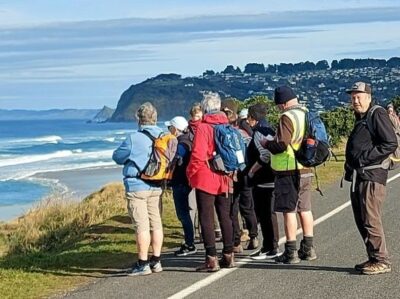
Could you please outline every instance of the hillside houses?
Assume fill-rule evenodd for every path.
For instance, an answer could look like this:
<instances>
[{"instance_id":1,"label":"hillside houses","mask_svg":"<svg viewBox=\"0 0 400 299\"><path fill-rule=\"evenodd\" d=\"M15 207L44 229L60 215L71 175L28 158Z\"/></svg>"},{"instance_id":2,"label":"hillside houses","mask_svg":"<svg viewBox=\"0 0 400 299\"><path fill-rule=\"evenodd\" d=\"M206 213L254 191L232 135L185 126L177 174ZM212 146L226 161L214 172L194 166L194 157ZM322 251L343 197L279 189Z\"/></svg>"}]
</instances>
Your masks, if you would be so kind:
<instances>
[{"instance_id":1,"label":"hillside houses","mask_svg":"<svg viewBox=\"0 0 400 299\"><path fill-rule=\"evenodd\" d=\"M233 86L239 86L247 89L247 95L255 95L264 94L272 98L274 89L277 86L286 84L292 87L298 95L300 100L306 103L309 108L315 110L323 110L342 105L348 105L348 96L344 91L356 81L362 81L371 82L373 89L373 97L379 102L384 102L399 94L400 94L399 81L400 83L400 67L365 67L354 69L333 69L309 71L304 71L291 74L267 73L258 73L254 74L250 73L215 73L212 75L208 74L202 78L213 81L218 78Z\"/></svg>"}]
</instances>

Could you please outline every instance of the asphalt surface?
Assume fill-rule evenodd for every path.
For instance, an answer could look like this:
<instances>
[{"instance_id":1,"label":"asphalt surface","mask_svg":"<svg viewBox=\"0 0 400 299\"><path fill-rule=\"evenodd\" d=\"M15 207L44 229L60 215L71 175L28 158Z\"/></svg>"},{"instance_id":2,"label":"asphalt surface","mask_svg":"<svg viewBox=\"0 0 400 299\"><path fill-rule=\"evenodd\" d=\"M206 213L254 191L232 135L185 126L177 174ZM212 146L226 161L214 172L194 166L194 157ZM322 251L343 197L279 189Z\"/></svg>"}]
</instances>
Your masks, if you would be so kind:
<instances>
[{"instance_id":1,"label":"asphalt surface","mask_svg":"<svg viewBox=\"0 0 400 299\"><path fill-rule=\"evenodd\" d=\"M311 262L302 262L296 265L283 265L268 261L249 261L244 254L236 257L241 266L232 271L221 270L215 274L196 273L194 269L204 260L204 251L200 250L198 254L194 256L179 258L173 256L172 251L163 255L163 272L143 277L131 277L125 276L122 269L106 277L66 295L65 298L168 298L194 285L196 291L190 290L186 293L191 298L307 298L400 298L400 227L399 223L400 215L400 177L388 183L388 195L384 204L384 214L383 218L388 248L392 263L392 273L371 276L361 275L353 270L355 264L367 260L363 243L354 223L351 207L347 206L338 213L315 225L315 243L319 259ZM349 185L345 184L342 190L337 183L325 191L325 197L320 197L317 193L313 194L313 208L315 220L349 201ZM183 298L182 292L174 298ZM390 173L391 178L397 173ZM200 282L203 286L199 287Z\"/></svg>"}]
</instances>

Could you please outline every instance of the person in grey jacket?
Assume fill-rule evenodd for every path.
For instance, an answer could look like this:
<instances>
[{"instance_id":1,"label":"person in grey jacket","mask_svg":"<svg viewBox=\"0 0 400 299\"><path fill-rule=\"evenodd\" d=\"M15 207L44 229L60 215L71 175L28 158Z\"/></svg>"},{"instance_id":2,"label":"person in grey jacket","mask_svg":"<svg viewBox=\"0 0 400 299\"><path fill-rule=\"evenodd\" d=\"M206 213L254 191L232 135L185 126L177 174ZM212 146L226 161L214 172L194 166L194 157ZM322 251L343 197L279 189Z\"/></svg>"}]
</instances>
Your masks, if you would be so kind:
<instances>
[{"instance_id":1,"label":"person in grey jacket","mask_svg":"<svg viewBox=\"0 0 400 299\"><path fill-rule=\"evenodd\" d=\"M161 251L163 240L163 231L159 207L161 194L162 192L161 188L150 184L140 178L140 171L144 169L149 159L152 149L153 141L141 131L146 131L156 138L164 131L156 125L157 119L157 112L155 107L151 103L147 102L139 107L136 114L139 128L138 131L128 135L121 145L115 150L112 157L115 162L120 165L124 165L123 172L128 212L131 218L136 231L136 240L138 255L138 260L134 265L128 275L134 276L151 274L153 272L161 272L162 268L160 260ZM153 251L153 255L149 261L148 257L148 251L151 243Z\"/></svg>"}]
</instances>

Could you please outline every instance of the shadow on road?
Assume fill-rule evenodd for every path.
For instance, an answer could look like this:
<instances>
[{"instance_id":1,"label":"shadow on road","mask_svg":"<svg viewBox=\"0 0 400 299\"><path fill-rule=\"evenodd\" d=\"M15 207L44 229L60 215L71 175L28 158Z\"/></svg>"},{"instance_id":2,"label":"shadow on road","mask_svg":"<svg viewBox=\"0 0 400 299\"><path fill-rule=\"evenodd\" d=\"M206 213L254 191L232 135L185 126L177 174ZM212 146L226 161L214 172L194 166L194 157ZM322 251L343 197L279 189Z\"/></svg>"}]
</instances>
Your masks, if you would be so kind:
<instances>
[{"instance_id":1,"label":"shadow on road","mask_svg":"<svg viewBox=\"0 0 400 299\"><path fill-rule=\"evenodd\" d=\"M351 274L355 274L359 275L359 273L355 271L355 269L351 267L326 266L322 265L314 265L296 264L292 265L282 264L277 264L272 261L271 262L257 263L248 263L241 266L241 268L251 269L255 269L278 270L298 270L302 271L335 272L346 273Z\"/></svg>"}]
</instances>

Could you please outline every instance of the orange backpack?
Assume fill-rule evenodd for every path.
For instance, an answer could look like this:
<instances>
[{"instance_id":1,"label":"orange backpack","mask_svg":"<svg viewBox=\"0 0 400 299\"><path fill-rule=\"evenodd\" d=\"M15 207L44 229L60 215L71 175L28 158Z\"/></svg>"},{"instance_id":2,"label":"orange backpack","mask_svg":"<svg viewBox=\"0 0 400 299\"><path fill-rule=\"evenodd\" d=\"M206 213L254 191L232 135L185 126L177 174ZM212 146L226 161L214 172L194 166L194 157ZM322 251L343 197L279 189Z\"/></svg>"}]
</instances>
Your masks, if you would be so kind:
<instances>
[{"instance_id":1,"label":"orange backpack","mask_svg":"<svg viewBox=\"0 0 400 299\"><path fill-rule=\"evenodd\" d=\"M175 156L177 149L178 140L175 136L170 133L162 133L156 138L147 131L143 130L141 132L151 139L153 143L152 150L149 160L143 170L141 171L140 178L146 181L151 181L152 184L161 185L163 181L172 179L173 170L170 165Z\"/></svg>"}]
</instances>

